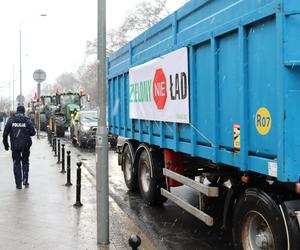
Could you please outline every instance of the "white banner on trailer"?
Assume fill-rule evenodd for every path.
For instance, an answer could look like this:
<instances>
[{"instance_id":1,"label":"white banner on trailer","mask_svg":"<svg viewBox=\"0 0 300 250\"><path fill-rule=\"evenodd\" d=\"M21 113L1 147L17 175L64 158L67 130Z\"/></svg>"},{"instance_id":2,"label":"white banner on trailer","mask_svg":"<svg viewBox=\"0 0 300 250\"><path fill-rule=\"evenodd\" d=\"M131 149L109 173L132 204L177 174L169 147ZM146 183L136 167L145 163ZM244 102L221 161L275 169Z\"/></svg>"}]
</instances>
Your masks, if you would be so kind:
<instances>
[{"instance_id":1,"label":"white banner on trailer","mask_svg":"<svg viewBox=\"0 0 300 250\"><path fill-rule=\"evenodd\" d=\"M129 114L131 119L136 119L160 121L183 123L189 123L189 86L188 63L188 52L187 48L182 48L175 51L150 61L144 64L129 69Z\"/></svg>"}]
</instances>

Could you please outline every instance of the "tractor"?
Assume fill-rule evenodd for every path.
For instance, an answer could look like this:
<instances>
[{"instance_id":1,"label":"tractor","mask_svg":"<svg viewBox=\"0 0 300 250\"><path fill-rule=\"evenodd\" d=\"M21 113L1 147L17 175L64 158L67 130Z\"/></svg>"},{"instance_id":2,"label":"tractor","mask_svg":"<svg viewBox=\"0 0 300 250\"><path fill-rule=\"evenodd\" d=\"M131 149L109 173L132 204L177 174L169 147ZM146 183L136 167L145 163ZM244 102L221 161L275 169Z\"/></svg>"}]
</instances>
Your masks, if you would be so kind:
<instances>
[{"instance_id":1,"label":"tractor","mask_svg":"<svg viewBox=\"0 0 300 250\"><path fill-rule=\"evenodd\" d=\"M36 113L38 108L38 104L37 100L33 100L33 98L28 105L27 114L33 124L37 124L34 122L36 121L35 116L36 118Z\"/></svg>"},{"instance_id":2,"label":"tractor","mask_svg":"<svg viewBox=\"0 0 300 250\"><path fill-rule=\"evenodd\" d=\"M79 92L75 92L69 91L70 92L60 93L56 93L56 102L57 106L55 111L52 111L50 122L50 129L54 132L57 137L64 137L65 135L65 131L70 127L71 123L72 115L75 109L78 111L81 109L82 105L82 100L84 100L84 96L82 92L78 93Z\"/></svg>"},{"instance_id":3,"label":"tractor","mask_svg":"<svg viewBox=\"0 0 300 250\"><path fill-rule=\"evenodd\" d=\"M56 107L56 98L55 96L47 95L43 95L45 96L41 96L41 100L40 115L40 128L42 131L46 131L52 111L55 111Z\"/></svg>"}]
</instances>

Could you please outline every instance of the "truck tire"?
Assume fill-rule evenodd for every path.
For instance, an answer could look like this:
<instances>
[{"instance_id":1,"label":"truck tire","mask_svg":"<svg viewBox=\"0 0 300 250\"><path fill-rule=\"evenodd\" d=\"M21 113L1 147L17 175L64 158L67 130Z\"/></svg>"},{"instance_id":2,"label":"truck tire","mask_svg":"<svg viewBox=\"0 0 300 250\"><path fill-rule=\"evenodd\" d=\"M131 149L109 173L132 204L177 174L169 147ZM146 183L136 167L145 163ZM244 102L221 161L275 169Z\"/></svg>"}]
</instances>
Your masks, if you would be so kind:
<instances>
[{"instance_id":1,"label":"truck tire","mask_svg":"<svg viewBox=\"0 0 300 250\"><path fill-rule=\"evenodd\" d=\"M126 145L123 151L122 158L122 167L125 183L127 187L130 191L138 191L138 180L137 169L135 169L134 164L134 153L132 149L129 145Z\"/></svg>"},{"instance_id":2,"label":"truck tire","mask_svg":"<svg viewBox=\"0 0 300 250\"><path fill-rule=\"evenodd\" d=\"M167 199L163 196L162 196L160 192L160 188L164 186L164 178L159 178L152 176L151 178L151 169L152 159L149 158L152 157L150 152L146 152L148 151L144 149L140 155L138 162L138 180L140 192L145 202L149 205L158 205L164 203ZM159 166L155 166L153 167L157 167Z\"/></svg>"},{"instance_id":3,"label":"truck tire","mask_svg":"<svg viewBox=\"0 0 300 250\"><path fill-rule=\"evenodd\" d=\"M269 195L258 189L248 189L239 199L234 209L233 220L233 240L235 248L239 250L245 249L249 250L262 249L274 250L287 249L287 242L284 222L279 208Z\"/></svg>"},{"instance_id":4,"label":"truck tire","mask_svg":"<svg viewBox=\"0 0 300 250\"><path fill-rule=\"evenodd\" d=\"M40 116L40 130L42 131L46 131L47 129L47 124L48 126L47 122L47 118L45 113L41 113Z\"/></svg>"},{"instance_id":5,"label":"truck tire","mask_svg":"<svg viewBox=\"0 0 300 250\"><path fill-rule=\"evenodd\" d=\"M65 126L64 128L65 122L65 117L60 115L55 115L55 126L56 136L59 137L64 137L65 135Z\"/></svg>"}]
</instances>

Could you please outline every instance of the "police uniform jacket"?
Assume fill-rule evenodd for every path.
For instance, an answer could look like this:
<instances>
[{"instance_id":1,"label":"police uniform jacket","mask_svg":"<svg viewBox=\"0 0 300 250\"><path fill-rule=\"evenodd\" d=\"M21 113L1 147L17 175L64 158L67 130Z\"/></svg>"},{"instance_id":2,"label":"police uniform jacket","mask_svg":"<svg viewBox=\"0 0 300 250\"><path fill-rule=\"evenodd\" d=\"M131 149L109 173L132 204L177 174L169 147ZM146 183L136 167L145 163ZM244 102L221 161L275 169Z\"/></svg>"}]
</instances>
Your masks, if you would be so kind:
<instances>
[{"instance_id":1,"label":"police uniform jacket","mask_svg":"<svg viewBox=\"0 0 300 250\"><path fill-rule=\"evenodd\" d=\"M10 135L11 149L13 151L18 150L29 149L32 144L31 136L34 136L36 132L34 127L32 123L28 117L27 117L22 113L17 112L15 116L16 117L12 117L7 121L3 134L3 143L6 148L10 147L9 146L8 141L8 135Z\"/></svg>"}]
</instances>

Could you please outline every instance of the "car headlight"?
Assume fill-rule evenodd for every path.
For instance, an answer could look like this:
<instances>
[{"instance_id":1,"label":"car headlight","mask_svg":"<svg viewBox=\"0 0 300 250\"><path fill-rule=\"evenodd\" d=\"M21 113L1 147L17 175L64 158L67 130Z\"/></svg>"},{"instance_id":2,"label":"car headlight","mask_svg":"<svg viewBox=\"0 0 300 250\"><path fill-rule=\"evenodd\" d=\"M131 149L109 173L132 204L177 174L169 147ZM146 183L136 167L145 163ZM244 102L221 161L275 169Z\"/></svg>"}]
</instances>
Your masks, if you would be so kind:
<instances>
[{"instance_id":1,"label":"car headlight","mask_svg":"<svg viewBox=\"0 0 300 250\"><path fill-rule=\"evenodd\" d=\"M91 128L89 126L83 125L82 128L83 131L87 131Z\"/></svg>"}]
</instances>

